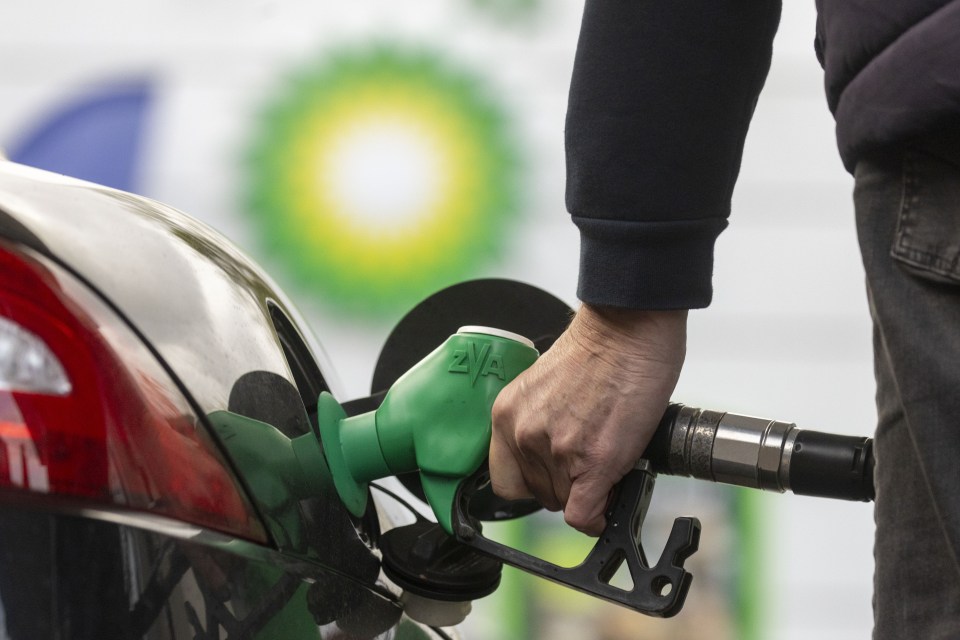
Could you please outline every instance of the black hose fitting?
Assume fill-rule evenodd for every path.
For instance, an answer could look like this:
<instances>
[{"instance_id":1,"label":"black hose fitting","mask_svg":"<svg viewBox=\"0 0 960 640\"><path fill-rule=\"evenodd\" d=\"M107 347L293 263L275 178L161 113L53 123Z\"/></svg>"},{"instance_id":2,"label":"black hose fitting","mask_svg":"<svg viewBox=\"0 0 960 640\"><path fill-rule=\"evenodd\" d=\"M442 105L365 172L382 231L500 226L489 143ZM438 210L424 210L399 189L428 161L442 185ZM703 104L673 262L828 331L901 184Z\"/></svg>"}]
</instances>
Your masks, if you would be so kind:
<instances>
[{"instance_id":1,"label":"black hose fitting","mask_svg":"<svg viewBox=\"0 0 960 640\"><path fill-rule=\"evenodd\" d=\"M704 410L677 404L669 406L644 456L658 473L699 478L711 481L781 492L790 491L798 495L818 496L858 501L872 501L874 497L872 440L865 437L845 436L802 430L792 424L729 413Z\"/></svg>"}]
</instances>

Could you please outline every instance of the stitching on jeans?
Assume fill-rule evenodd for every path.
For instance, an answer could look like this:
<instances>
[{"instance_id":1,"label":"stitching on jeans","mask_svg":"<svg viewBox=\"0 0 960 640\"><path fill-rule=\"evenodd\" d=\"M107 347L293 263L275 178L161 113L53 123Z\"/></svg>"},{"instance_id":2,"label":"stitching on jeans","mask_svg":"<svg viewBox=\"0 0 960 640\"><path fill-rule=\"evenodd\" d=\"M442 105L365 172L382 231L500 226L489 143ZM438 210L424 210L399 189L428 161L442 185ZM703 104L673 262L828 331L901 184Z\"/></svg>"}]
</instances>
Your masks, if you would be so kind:
<instances>
[{"instance_id":1,"label":"stitching on jeans","mask_svg":"<svg viewBox=\"0 0 960 640\"><path fill-rule=\"evenodd\" d=\"M891 257L906 265L956 281L960 278L957 267L960 260L960 253L948 258L938 253L926 251L911 245L912 231L916 218L916 213L921 199L917 169L918 157L914 151L906 151L903 157L903 175L900 211L897 220L897 226L890 252Z\"/></svg>"},{"instance_id":2,"label":"stitching on jeans","mask_svg":"<svg viewBox=\"0 0 960 640\"><path fill-rule=\"evenodd\" d=\"M910 251L909 242L913 214L912 205L916 204L919 198L917 193L916 166L916 156L911 150L904 154L902 176L903 174L900 210L897 223L897 232L895 236L895 250Z\"/></svg>"}]
</instances>

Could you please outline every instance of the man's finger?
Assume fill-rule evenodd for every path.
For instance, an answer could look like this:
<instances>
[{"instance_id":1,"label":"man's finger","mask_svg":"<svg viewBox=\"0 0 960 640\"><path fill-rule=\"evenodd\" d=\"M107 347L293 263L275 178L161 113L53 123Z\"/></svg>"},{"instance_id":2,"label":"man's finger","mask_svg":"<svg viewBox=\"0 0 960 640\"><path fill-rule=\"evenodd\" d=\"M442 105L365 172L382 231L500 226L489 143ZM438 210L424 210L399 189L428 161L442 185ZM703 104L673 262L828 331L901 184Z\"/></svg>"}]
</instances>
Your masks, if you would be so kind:
<instances>
[{"instance_id":1,"label":"man's finger","mask_svg":"<svg viewBox=\"0 0 960 640\"><path fill-rule=\"evenodd\" d=\"M492 488L495 494L507 500L515 500L531 498L533 494L525 481L520 465L511 448L494 432L492 437L489 458L489 464Z\"/></svg>"},{"instance_id":2,"label":"man's finger","mask_svg":"<svg viewBox=\"0 0 960 640\"><path fill-rule=\"evenodd\" d=\"M559 511L563 508L563 504L558 497L555 488L553 479L549 470L541 459L527 457L521 468L527 486L541 505L549 511Z\"/></svg>"},{"instance_id":3,"label":"man's finger","mask_svg":"<svg viewBox=\"0 0 960 640\"><path fill-rule=\"evenodd\" d=\"M574 481L571 487L569 499L564 510L564 519L569 525L586 534L596 536L601 534L606 525L605 514L608 498L612 485L600 478L580 477Z\"/></svg>"}]
</instances>

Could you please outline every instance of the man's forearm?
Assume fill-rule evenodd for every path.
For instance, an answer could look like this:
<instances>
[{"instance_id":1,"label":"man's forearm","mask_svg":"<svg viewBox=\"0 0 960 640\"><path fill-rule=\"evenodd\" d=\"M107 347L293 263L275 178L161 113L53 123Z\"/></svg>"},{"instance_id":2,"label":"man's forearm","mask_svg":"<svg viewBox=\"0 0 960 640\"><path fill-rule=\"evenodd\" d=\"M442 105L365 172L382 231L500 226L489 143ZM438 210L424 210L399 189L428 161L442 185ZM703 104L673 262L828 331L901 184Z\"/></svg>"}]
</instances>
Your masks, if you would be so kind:
<instances>
[{"instance_id":1,"label":"man's forearm","mask_svg":"<svg viewBox=\"0 0 960 640\"><path fill-rule=\"evenodd\" d=\"M781 7L778 0L704 2L697 0L587 0L571 87L566 126L567 162L567 205L583 236L580 299L596 304L659 309L702 307L710 303L713 242L725 225L748 125L768 70Z\"/></svg>"}]
</instances>

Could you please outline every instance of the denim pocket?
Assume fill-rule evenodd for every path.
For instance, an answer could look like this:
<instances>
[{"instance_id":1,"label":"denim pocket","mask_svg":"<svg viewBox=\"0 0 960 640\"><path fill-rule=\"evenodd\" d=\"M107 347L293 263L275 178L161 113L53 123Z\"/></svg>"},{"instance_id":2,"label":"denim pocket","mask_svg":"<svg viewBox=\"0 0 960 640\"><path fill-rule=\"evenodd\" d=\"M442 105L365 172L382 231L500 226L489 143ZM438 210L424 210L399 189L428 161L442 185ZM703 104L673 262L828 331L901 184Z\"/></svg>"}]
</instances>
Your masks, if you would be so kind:
<instances>
[{"instance_id":1,"label":"denim pocket","mask_svg":"<svg viewBox=\"0 0 960 640\"><path fill-rule=\"evenodd\" d=\"M923 152L909 150L903 157L903 195L891 255L907 270L916 275L938 282L960 284L960 167Z\"/></svg>"}]
</instances>

